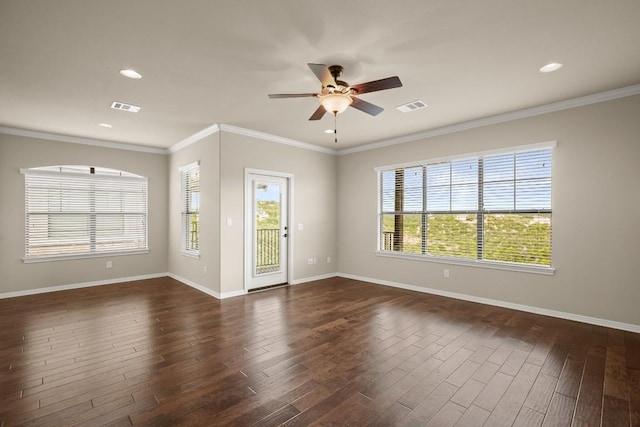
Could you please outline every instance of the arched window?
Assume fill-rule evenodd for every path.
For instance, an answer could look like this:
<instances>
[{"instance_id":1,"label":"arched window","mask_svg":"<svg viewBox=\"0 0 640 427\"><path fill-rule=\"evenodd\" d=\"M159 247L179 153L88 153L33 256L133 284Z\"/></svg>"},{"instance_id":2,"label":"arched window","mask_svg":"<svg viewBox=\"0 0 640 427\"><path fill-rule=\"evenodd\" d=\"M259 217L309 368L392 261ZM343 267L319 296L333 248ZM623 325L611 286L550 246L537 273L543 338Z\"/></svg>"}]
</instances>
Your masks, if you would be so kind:
<instances>
[{"instance_id":1,"label":"arched window","mask_svg":"<svg viewBox=\"0 0 640 427\"><path fill-rule=\"evenodd\" d=\"M119 170L96 167L68 165L20 169L25 178L25 262L148 252L147 225L147 178Z\"/></svg>"}]
</instances>

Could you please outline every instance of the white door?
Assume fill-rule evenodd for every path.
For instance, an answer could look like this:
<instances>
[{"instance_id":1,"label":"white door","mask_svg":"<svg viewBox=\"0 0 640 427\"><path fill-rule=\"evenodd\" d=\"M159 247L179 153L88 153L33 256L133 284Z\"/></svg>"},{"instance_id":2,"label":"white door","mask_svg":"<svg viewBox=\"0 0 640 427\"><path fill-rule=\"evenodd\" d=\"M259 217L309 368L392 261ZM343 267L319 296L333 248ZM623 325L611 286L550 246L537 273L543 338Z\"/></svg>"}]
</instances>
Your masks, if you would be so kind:
<instances>
[{"instance_id":1,"label":"white door","mask_svg":"<svg viewBox=\"0 0 640 427\"><path fill-rule=\"evenodd\" d=\"M287 283L288 279L288 179L285 177L248 173L247 178L246 196L247 202L246 220L247 239L245 247L245 258L248 265L246 283L247 290Z\"/></svg>"}]
</instances>

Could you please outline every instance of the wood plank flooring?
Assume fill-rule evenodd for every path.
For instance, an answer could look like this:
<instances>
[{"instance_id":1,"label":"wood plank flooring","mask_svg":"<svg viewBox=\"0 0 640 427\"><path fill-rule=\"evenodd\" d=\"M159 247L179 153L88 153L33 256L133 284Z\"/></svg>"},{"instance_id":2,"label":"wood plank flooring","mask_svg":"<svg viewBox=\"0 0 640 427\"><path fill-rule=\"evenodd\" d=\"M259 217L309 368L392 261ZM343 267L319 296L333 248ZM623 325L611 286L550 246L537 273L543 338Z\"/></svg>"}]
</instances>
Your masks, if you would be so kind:
<instances>
[{"instance_id":1,"label":"wood plank flooring","mask_svg":"<svg viewBox=\"0 0 640 427\"><path fill-rule=\"evenodd\" d=\"M336 425L366 426L640 426L640 335L632 333L339 278L270 290L220 301L169 278L149 280L0 300L0 418L2 426L131 426L277 426Z\"/></svg>"}]
</instances>

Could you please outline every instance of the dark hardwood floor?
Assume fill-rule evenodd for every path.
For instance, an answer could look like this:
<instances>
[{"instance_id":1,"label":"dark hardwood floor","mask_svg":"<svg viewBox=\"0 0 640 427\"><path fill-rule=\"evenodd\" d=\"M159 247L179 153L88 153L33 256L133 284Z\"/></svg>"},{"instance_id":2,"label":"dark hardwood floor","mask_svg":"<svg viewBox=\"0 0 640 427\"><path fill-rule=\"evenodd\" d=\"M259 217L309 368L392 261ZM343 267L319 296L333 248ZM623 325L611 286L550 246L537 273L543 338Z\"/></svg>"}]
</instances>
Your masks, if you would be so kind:
<instances>
[{"instance_id":1,"label":"dark hardwood floor","mask_svg":"<svg viewBox=\"0 0 640 427\"><path fill-rule=\"evenodd\" d=\"M640 335L611 329L338 278L291 287L280 288L220 301L169 278L163 278L91 288L0 300L0 418L2 425L65 426L77 425L230 426L376 425L479 426L640 426Z\"/></svg>"}]
</instances>

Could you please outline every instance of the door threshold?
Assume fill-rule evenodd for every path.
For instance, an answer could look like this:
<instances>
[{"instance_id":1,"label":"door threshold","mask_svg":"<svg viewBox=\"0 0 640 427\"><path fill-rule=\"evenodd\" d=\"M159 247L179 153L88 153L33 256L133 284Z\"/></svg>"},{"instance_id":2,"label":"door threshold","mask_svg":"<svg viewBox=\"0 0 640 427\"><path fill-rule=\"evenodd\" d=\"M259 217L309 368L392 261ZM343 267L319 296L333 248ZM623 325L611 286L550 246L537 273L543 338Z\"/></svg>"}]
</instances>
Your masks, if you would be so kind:
<instances>
[{"instance_id":1,"label":"door threshold","mask_svg":"<svg viewBox=\"0 0 640 427\"><path fill-rule=\"evenodd\" d=\"M246 292L251 293L262 291L278 288L289 286L289 283L280 283L282 284L278 284L261 287L252 289L250 289Z\"/></svg>"}]
</instances>

